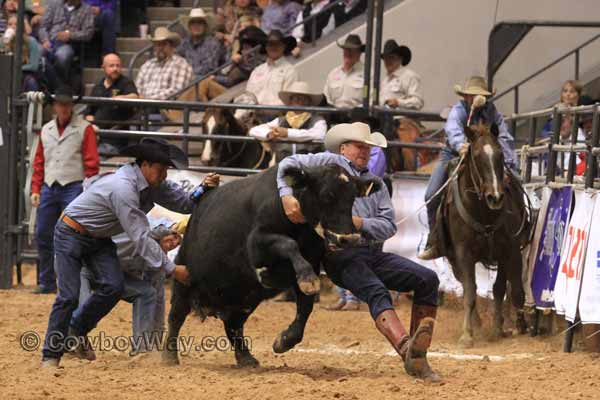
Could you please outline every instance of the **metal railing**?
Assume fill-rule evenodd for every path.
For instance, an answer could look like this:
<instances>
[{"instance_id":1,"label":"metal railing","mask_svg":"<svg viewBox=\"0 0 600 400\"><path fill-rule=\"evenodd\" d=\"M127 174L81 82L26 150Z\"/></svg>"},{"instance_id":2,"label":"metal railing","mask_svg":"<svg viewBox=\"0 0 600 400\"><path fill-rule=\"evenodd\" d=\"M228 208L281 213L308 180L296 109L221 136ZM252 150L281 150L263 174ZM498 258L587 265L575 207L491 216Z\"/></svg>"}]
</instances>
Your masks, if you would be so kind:
<instances>
[{"instance_id":1,"label":"metal railing","mask_svg":"<svg viewBox=\"0 0 600 400\"><path fill-rule=\"evenodd\" d=\"M297 27L311 23L311 39L312 37L311 45L316 48L317 42L316 34L317 28L317 18L341 4L345 0L336 0L336 1L328 5L317 13L309 16L301 21L291 26L290 32ZM225 63L215 68L209 72L201 76L194 78L190 83L170 97L170 99L175 99L204 80L226 68L234 64L234 63L231 59ZM244 55L258 51L261 49L262 45L258 45L248 50L244 54ZM195 99L198 100L198 90L195 91L196 96Z\"/></svg>"}]
</instances>

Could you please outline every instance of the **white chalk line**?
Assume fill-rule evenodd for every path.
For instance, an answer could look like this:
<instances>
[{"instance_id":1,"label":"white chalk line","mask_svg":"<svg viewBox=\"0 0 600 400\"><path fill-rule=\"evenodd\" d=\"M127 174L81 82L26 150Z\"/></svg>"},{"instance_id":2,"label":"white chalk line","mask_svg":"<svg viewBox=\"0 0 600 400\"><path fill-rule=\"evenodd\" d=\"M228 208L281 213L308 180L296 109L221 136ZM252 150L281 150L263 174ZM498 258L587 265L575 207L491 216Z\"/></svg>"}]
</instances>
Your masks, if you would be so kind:
<instances>
[{"instance_id":1,"label":"white chalk line","mask_svg":"<svg viewBox=\"0 0 600 400\"><path fill-rule=\"evenodd\" d=\"M466 361L485 361L500 362L505 361L526 359L535 357L534 354L528 353L515 353L504 356L471 354L453 353L433 351L429 351L427 354L429 358L445 358ZM398 357L396 351L380 352L342 348L335 346L325 346L321 348L304 348L292 349L292 351L303 353L309 353L327 355L360 355L383 356Z\"/></svg>"}]
</instances>

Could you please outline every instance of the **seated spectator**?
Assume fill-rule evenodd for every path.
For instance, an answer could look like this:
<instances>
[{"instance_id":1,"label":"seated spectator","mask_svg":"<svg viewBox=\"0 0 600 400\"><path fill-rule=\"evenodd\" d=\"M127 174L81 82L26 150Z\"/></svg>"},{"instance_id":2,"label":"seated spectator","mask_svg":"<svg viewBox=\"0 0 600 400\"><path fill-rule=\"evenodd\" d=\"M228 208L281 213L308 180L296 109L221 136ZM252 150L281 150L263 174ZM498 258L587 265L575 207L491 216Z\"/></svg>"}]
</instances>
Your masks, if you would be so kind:
<instances>
[{"instance_id":1,"label":"seated spectator","mask_svg":"<svg viewBox=\"0 0 600 400\"><path fill-rule=\"evenodd\" d=\"M343 61L342 65L337 67L330 72L327 78L324 89L324 93L328 104L334 107L343 108L351 108L361 106L363 101L364 70L364 66L360 59L365 47L358 35L350 34L341 45L338 41L338 46L343 49Z\"/></svg>"},{"instance_id":2,"label":"seated spectator","mask_svg":"<svg viewBox=\"0 0 600 400\"><path fill-rule=\"evenodd\" d=\"M30 16L30 24L32 28L32 36L39 40L39 27L43 16L46 11L46 0L26 0L26 7L28 12Z\"/></svg>"},{"instance_id":3,"label":"seated spectator","mask_svg":"<svg viewBox=\"0 0 600 400\"><path fill-rule=\"evenodd\" d=\"M94 23L96 31L101 35L101 54L104 55L110 53L114 53L116 48L116 14L117 0L84 0L86 4L91 7L94 17Z\"/></svg>"},{"instance_id":4,"label":"seated spectator","mask_svg":"<svg viewBox=\"0 0 600 400\"><path fill-rule=\"evenodd\" d=\"M331 32L335 29L335 20L332 8L329 10L319 15L316 19L297 26L293 30L292 35L296 40L296 47L292 53L295 57L299 56L303 47L308 44ZM303 10L297 15L296 23L298 24L313 15L317 14L336 0L312 0L305 5ZM315 34L313 38L313 24L316 23Z\"/></svg>"},{"instance_id":5,"label":"seated spectator","mask_svg":"<svg viewBox=\"0 0 600 400\"><path fill-rule=\"evenodd\" d=\"M262 16L262 23L261 27L264 32L268 34L275 30L279 31L284 34L291 34L291 31L298 15L302 10L302 6L295 2L288 0L271 0L268 6L264 8Z\"/></svg>"},{"instance_id":6,"label":"seated spectator","mask_svg":"<svg viewBox=\"0 0 600 400\"><path fill-rule=\"evenodd\" d=\"M151 40L154 46L154 53L155 57L145 62L142 66L135 81L140 97L147 99L166 100L181 90L193 80L193 72L192 68L186 60L175 53L176 48L182 42L180 36L164 27L157 27Z\"/></svg>"},{"instance_id":7,"label":"seated spectator","mask_svg":"<svg viewBox=\"0 0 600 400\"><path fill-rule=\"evenodd\" d=\"M334 12L335 18L336 27L338 27L352 19L366 12L367 6L367 0L345 0L343 3L344 7L337 7Z\"/></svg>"},{"instance_id":8,"label":"seated spectator","mask_svg":"<svg viewBox=\"0 0 600 400\"><path fill-rule=\"evenodd\" d=\"M99 160L97 151L96 134L92 126L79 116L73 113L73 101L74 91L68 87L61 87L56 91L53 101L54 118L43 126L36 146L34 159L32 163L33 173L31 180L31 203L33 207L38 207L35 237L40 261L39 270L39 286L34 293L43 294L56 292L57 283L54 268L54 228L62 212L70 202L82 192L82 182L84 178L96 175L99 171Z\"/></svg>"},{"instance_id":9,"label":"seated spectator","mask_svg":"<svg viewBox=\"0 0 600 400\"><path fill-rule=\"evenodd\" d=\"M231 46L238 33L244 28L240 26L242 17L248 17L254 19L260 19L260 15L262 12L253 0L227 0L224 6L219 8L217 11L217 24L215 37L222 41L227 47Z\"/></svg>"},{"instance_id":10,"label":"seated spectator","mask_svg":"<svg viewBox=\"0 0 600 400\"><path fill-rule=\"evenodd\" d=\"M582 94L583 87L580 83L574 80L568 80L563 83L560 96L560 101L554 106L561 107L573 107L579 105ZM568 115L563 115L560 133L561 138L565 139L570 137L571 131L571 117ZM552 117L546 123L542 129L541 136L542 139L550 137L552 129Z\"/></svg>"},{"instance_id":11,"label":"seated spectator","mask_svg":"<svg viewBox=\"0 0 600 400\"><path fill-rule=\"evenodd\" d=\"M263 105L283 105L278 93L289 89L292 84L298 80L298 73L294 66L286 60L285 55L290 53L295 46L295 41L293 37L289 36L284 36L279 30L274 30L268 35L265 49L267 56L267 61L254 69L250 76L246 86L246 90L255 95L259 103ZM263 112L259 117L265 121L271 120L274 114L273 112Z\"/></svg>"},{"instance_id":12,"label":"seated spectator","mask_svg":"<svg viewBox=\"0 0 600 400\"><path fill-rule=\"evenodd\" d=\"M42 45L50 54L49 61L55 66L59 81L63 83L69 82L71 75L71 69L76 52L80 52L85 43L90 41L94 33L94 15L91 7L78 0L57 0L49 4L40 26L39 34ZM72 84L80 85L79 79Z\"/></svg>"},{"instance_id":13,"label":"seated spectator","mask_svg":"<svg viewBox=\"0 0 600 400\"><path fill-rule=\"evenodd\" d=\"M188 28L189 36L183 40L182 44L177 49L177 53L184 58L191 64L194 74L199 77L205 75L225 63L226 55L226 51L224 45L215 38L210 31L211 25L207 16L202 8L192 9L184 24Z\"/></svg>"},{"instance_id":14,"label":"seated spectator","mask_svg":"<svg viewBox=\"0 0 600 400\"><path fill-rule=\"evenodd\" d=\"M305 154L319 152L322 148L321 144L302 143L317 140L323 140L327 131L327 124L321 116L307 112L301 112L289 111L285 116L279 117L267 123L256 126L249 130L249 135L268 142L271 149L275 156L275 160L279 161L292 154ZM322 94L313 93L306 82L297 81L291 84L289 89L279 92L279 97L285 105L295 107L319 106L322 98ZM301 143L277 143L280 139L287 138Z\"/></svg>"},{"instance_id":15,"label":"seated spectator","mask_svg":"<svg viewBox=\"0 0 600 400\"><path fill-rule=\"evenodd\" d=\"M102 68L105 75L100 81L95 84L91 92L90 96L95 97L99 97L129 99L138 99L138 93L134 82L126 76L122 75L122 66L120 57L114 53L109 53L103 57ZM89 105L84 112L86 121L93 123L101 128L106 129L113 127L112 123L103 123L100 121L125 121L132 118L135 111L133 107L127 107L111 105ZM100 154L107 155L116 155L122 148L128 144L128 139L110 138L103 138L100 142L98 147ZM123 127L117 126L118 129Z\"/></svg>"},{"instance_id":16,"label":"seated spectator","mask_svg":"<svg viewBox=\"0 0 600 400\"><path fill-rule=\"evenodd\" d=\"M409 48L405 46L399 46L395 40L391 39L386 42L381 56L384 62L387 73L382 83L380 99L381 103L393 108L405 108L409 109L420 110L424 104L421 77L411 69L405 67L411 62L411 52Z\"/></svg>"},{"instance_id":17,"label":"seated spectator","mask_svg":"<svg viewBox=\"0 0 600 400\"><path fill-rule=\"evenodd\" d=\"M165 327L165 270L152 268L142 257L136 254L135 244L129 238L125 232L111 237L117 248L117 253L124 277L124 288L121 299L132 304L132 335L130 356L158 349ZM176 248L181 243L181 234L172 230L173 224L162 219L156 220L148 217L151 229L150 236L159 243L162 250L166 253ZM83 268L81 272L81 285L79 301L80 306L84 304L98 285L89 269Z\"/></svg>"},{"instance_id":18,"label":"seated spectator","mask_svg":"<svg viewBox=\"0 0 600 400\"><path fill-rule=\"evenodd\" d=\"M38 42L33 37L26 33L23 36L22 59L22 85L21 89L23 92L40 90L39 78L41 59L41 48ZM16 43L16 34L12 34L7 45L7 49L14 54ZM12 26L16 24L16 17L12 16L9 20L9 29L17 30Z\"/></svg>"}]
</instances>

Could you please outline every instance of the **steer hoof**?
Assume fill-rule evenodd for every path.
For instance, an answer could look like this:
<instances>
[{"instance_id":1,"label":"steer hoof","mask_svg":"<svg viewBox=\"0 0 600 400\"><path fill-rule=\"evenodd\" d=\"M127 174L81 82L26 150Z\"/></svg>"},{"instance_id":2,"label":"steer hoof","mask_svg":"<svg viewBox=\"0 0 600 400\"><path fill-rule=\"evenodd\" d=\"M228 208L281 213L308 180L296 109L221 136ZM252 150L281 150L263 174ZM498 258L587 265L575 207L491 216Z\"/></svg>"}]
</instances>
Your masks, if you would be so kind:
<instances>
[{"instance_id":1,"label":"steer hoof","mask_svg":"<svg viewBox=\"0 0 600 400\"><path fill-rule=\"evenodd\" d=\"M245 368L254 368L259 366L260 365L259 361L254 358L250 353L242 353L240 354L236 353L235 356L238 367Z\"/></svg>"},{"instance_id":2,"label":"steer hoof","mask_svg":"<svg viewBox=\"0 0 600 400\"><path fill-rule=\"evenodd\" d=\"M273 343L273 351L276 353L284 353L288 351L294 347L299 341L294 340L283 332L281 332Z\"/></svg>"},{"instance_id":3,"label":"steer hoof","mask_svg":"<svg viewBox=\"0 0 600 400\"><path fill-rule=\"evenodd\" d=\"M309 296L318 294L320 290L320 280L316 275L312 274L312 276L298 281L298 285L300 289L304 294Z\"/></svg>"},{"instance_id":4,"label":"steer hoof","mask_svg":"<svg viewBox=\"0 0 600 400\"><path fill-rule=\"evenodd\" d=\"M180 364L179 358L177 352L167 351L163 351L162 354L162 361L163 365L170 366L175 366Z\"/></svg>"}]
</instances>

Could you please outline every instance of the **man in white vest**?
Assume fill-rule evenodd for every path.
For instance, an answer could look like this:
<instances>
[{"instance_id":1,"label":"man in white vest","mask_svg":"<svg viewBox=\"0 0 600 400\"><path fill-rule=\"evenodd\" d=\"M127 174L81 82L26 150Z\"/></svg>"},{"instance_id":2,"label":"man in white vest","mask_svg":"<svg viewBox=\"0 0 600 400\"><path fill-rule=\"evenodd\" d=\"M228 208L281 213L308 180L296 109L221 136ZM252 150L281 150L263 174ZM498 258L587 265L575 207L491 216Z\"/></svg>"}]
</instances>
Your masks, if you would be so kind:
<instances>
[{"instance_id":1,"label":"man in white vest","mask_svg":"<svg viewBox=\"0 0 600 400\"><path fill-rule=\"evenodd\" d=\"M56 292L56 277L54 271L54 228L64 208L82 192L82 179L98 174L99 168L99 158L97 149L96 134L92 126L83 117L73 114L73 90L66 86L58 89L53 97L53 110L57 116L44 125L40 134L33 163L33 173L31 183L31 202L33 207L37 207L37 223L35 236L39 255L39 285L33 293L44 294Z\"/></svg>"}]
</instances>

